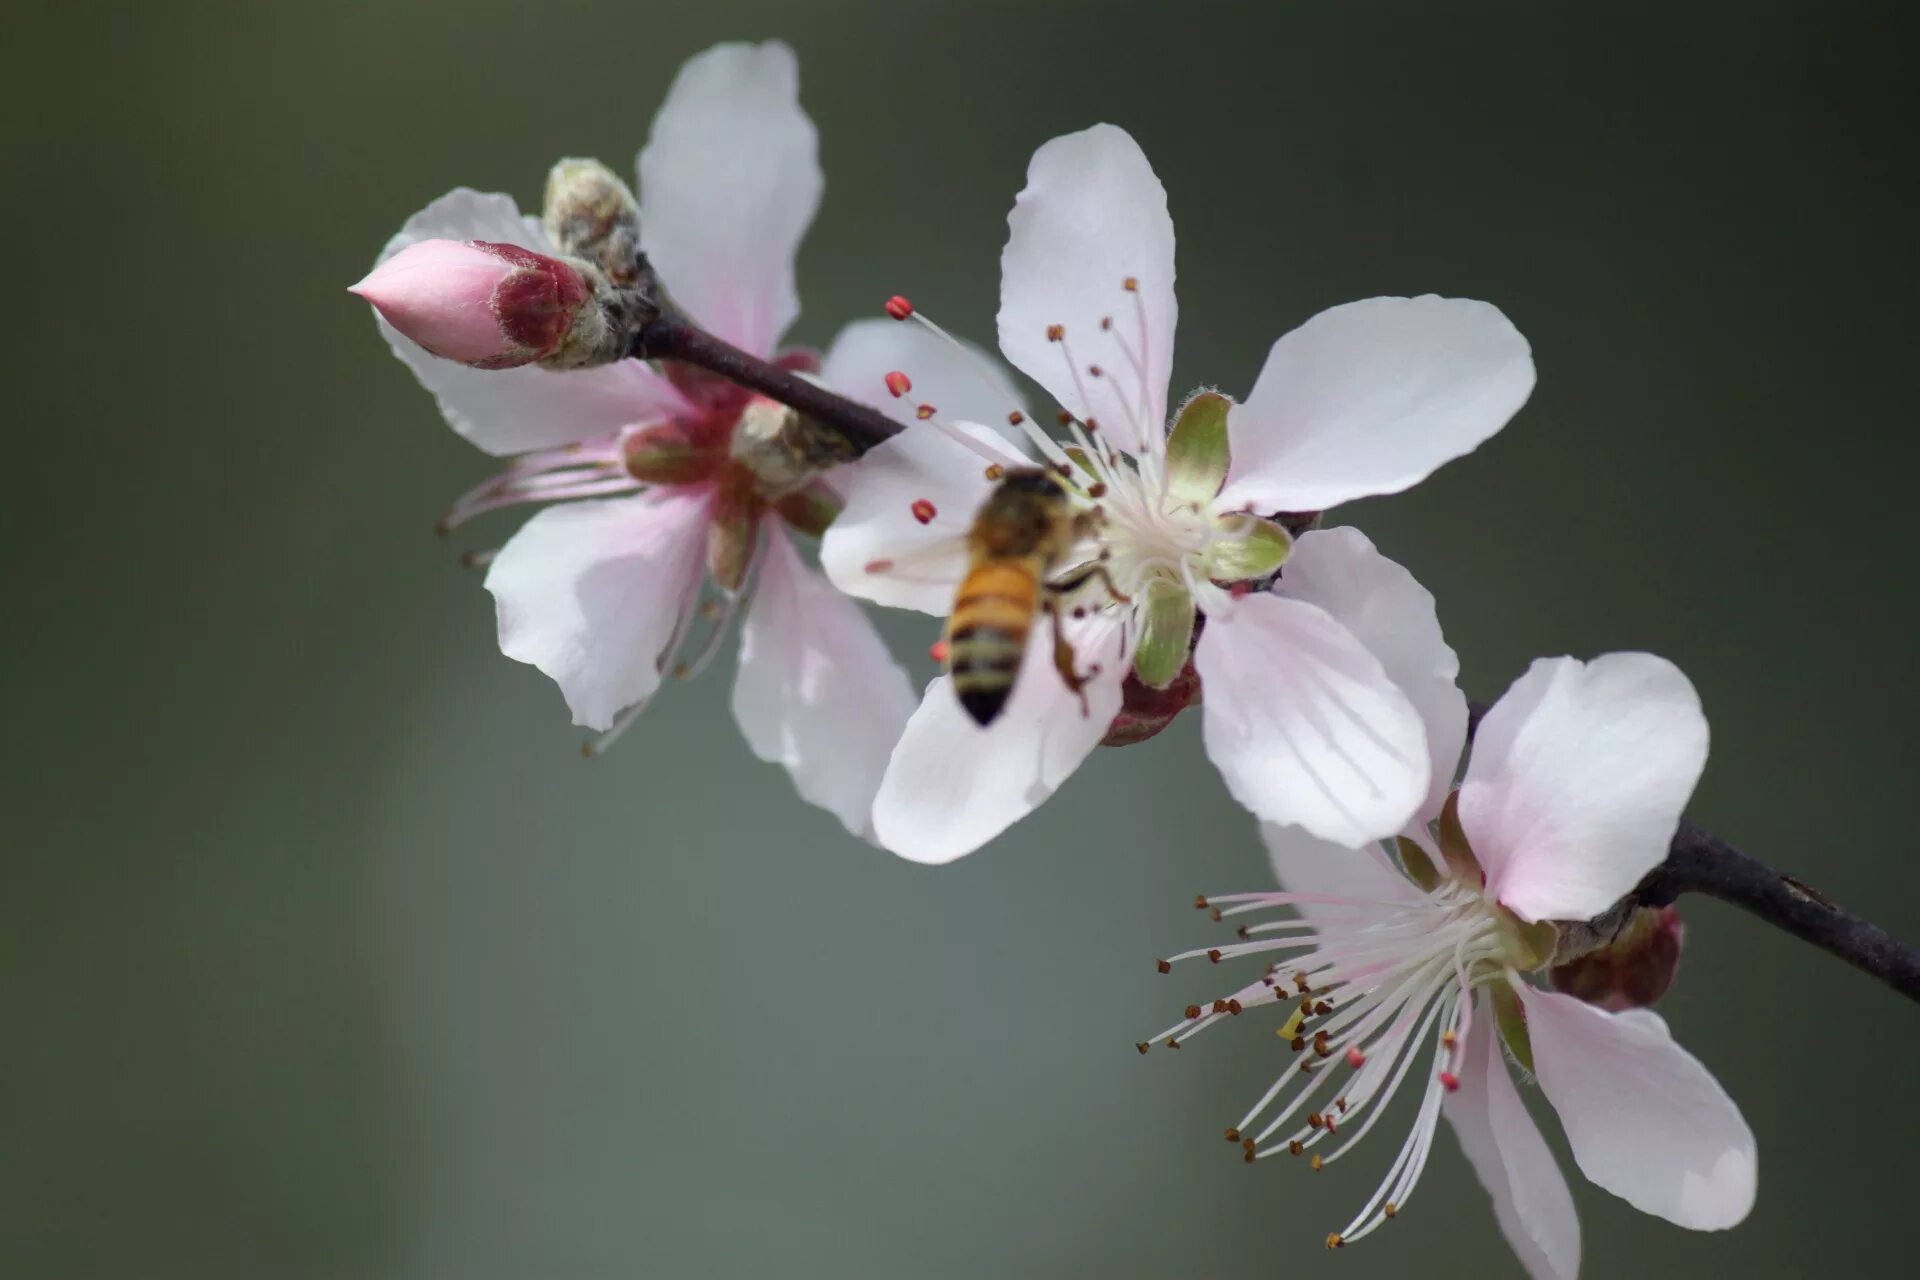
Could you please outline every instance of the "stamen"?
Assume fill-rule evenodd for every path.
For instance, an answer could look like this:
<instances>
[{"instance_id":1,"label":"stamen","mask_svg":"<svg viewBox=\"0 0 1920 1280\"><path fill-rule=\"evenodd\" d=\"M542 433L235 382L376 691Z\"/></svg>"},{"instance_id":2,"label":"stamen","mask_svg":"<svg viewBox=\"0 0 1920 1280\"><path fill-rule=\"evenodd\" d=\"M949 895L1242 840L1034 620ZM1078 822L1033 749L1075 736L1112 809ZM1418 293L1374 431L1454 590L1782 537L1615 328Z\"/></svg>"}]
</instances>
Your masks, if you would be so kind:
<instances>
[{"instance_id":1,"label":"stamen","mask_svg":"<svg viewBox=\"0 0 1920 1280\"><path fill-rule=\"evenodd\" d=\"M620 712L608 730L595 739L581 744L582 758L592 759L605 754L633 723L650 702L650 698L636 703Z\"/></svg>"},{"instance_id":2,"label":"stamen","mask_svg":"<svg viewBox=\"0 0 1920 1280\"><path fill-rule=\"evenodd\" d=\"M888 299L884 305L885 312L895 320L903 320L907 319L915 314L913 305L907 298L901 295L894 295Z\"/></svg>"}]
</instances>

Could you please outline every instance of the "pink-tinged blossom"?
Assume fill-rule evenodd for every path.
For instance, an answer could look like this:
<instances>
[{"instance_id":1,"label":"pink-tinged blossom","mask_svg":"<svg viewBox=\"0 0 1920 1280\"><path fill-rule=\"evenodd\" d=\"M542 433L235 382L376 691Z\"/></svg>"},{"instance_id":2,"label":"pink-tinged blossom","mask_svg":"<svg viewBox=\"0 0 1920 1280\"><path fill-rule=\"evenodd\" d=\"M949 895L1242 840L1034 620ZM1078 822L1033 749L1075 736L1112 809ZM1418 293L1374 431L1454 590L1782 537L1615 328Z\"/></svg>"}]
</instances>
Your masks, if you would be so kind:
<instances>
[{"instance_id":1,"label":"pink-tinged blossom","mask_svg":"<svg viewBox=\"0 0 1920 1280\"><path fill-rule=\"evenodd\" d=\"M788 527L817 535L839 506L830 482L771 486L753 464L752 427L779 422L787 410L700 372L630 360L564 372L534 366L482 371L433 356L400 328L469 356L486 336L476 314L449 321L447 331L418 332L406 304L440 288L472 304L488 280L470 245L518 245L528 258L558 253L537 219L523 216L510 197L458 189L413 216L387 247L365 289L386 296L378 326L457 431L490 454L512 457L505 470L457 500L444 523L448 527L509 504L550 503L485 561L504 653L539 668L559 685L577 724L602 732L602 747L630 723L669 675L692 676L717 650L731 614L746 606L733 712L755 754L786 767L800 793L864 836L881 771L913 704L909 683L857 606L833 592L791 544ZM811 373L820 360L777 346L799 311L793 258L822 195L815 129L799 104L795 57L783 43L721 45L688 61L673 83L639 160L642 247L683 306L702 326L753 353ZM828 371L867 359L921 364L953 358L946 346L878 320L848 328L827 356ZM409 279L409 267L421 262L452 275L428 285Z\"/></svg>"},{"instance_id":2,"label":"pink-tinged blossom","mask_svg":"<svg viewBox=\"0 0 1920 1280\"><path fill-rule=\"evenodd\" d=\"M1361 539L1294 543L1276 516L1404 489L1495 434L1529 396L1535 376L1527 342L1492 305L1437 297L1369 299L1328 310L1278 341L1244 404L1209 390L1190 396L1168 420L1175 329L1174 236L1164 190L1132 137L1110 125L1051 140L1033 156L1002 258L1000 350L1063 405L1071 439L1058 443L1016 413L1031 448L1070 479L1089 534L1056 569L1063 581L1097 563L1103 570L1062 601L1064 629L1089 680L1084 701L1048 669L1052 638L1040 624L1004 713L984 730L958 711L948 678L934 680L908 727L876 800L875 825L884 846L915 860L940 863L970 852L1042 803L1105 737L1130 670L1145 687L1164 690L1198 672L1206 749L1236 798L1264 820L1294 824L1348 847L1398 832L1431 798L1423 697L1450 697L1452 669L1393 674L1385 655L1320 603L1288 587L1293 574L1359 575L1353 593L1406 574ZM878 602L947 615L966 564L963 535L1002 467L1032 463L929 395L930 422L883 444L847 470L847 508L823 543L822 564L841 589ZM1390 652L1394 627L1370 627ZM1418 588L1387 597L1418 604ZM921 502L940 514L921 521Z\"/></svg>"},{"instance_id":3,"label":"pink-tinged blossom","mask_svg":"<svg viewBox=\"0 0 1920 1280\"><path fill-rule=\"evenodd\" d=\"M433 355L480 369L504 369L534 363L558 352L584 309L595 307L593 289L579 265L510 244L433 239L414 242L387 257L349 291L369 302L397 330Z\"/></svg>"},{"instance_id":4,"label":"pink-tinged blossom","mask_svg":"<svg viewBox=\"0 0 1920 1280\"><path fill-rule=\"evenodd\" d=\"M1456 799L1394 844L1355 852L1293 828L1262 828L1281 891L1200 900L1219 917L1234 917L1240 940L1173 959L1266 960L1265 975L1230 996L1196 1007L1154 1042L1177 1044L1212 1023L1271 1005L1294 1055L1273 1085L1228 1133L1251 1162L1274 1156L1323 1170L1359 1148L1403 1087L1418 1097L1413 1123L1374 1191L1327 1245L1351 1245L1407 1211L1444 1116L1493 1201L1497 1222L1532 1277L1569 1280L1578 1274L1581 1232L1567 1184L1521 1100L1506 1059L1531 1072L1559 1116L1576 1164L1589 1179L1644 1211L1696 1230L1727 1229L1746 1217L1756 1192L1755 1138L1735 1105L1699 1060L1675 1044L1663 1019L1644 1008L1612 1012L1537 984L1560 951L1662 859L1707 755L1707 726L1692 686L1672 664L1651 655L1621 652L1585 663L1569 658L1536 661L1483 722ZM1434 768L1450 777L1465 734L1433 739Z\"/></svg>"}]
</instances>

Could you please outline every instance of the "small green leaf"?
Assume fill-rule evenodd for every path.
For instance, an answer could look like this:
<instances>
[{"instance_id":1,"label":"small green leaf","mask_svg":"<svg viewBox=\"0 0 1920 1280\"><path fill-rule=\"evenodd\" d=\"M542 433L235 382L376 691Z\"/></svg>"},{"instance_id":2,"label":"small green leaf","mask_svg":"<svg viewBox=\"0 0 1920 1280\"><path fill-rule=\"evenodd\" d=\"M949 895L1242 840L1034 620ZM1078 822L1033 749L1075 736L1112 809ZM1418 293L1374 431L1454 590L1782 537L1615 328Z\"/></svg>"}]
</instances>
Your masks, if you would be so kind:
<instances>
[{"instance_id":1,"label":"small green leaf","mask_svg":"<svg viewBox=\"0 0 1920 1280\"><path fill-rule=\"evenodd\" d=\"M1498 1028L1503 1039L1516 1061L1529 1072L1535 1071L1528 1027L1523 1006L1516 992L1506 983L1496 983L1489 989Z\"/></svg>"},{"instance_id":2,"label":"small green leaf","mask_svg":"<svg viewBox=\"0 0 1920 1280\"><path fill-rule=\"evenodd\" d=\"M1195 611L1192 598L1182 585L1161 579L1146 588L1144 631L1134 657L1134 672L1142 682L1152 688L1165 688L1178 676L1186 661L1194 627Z\"/></svg>"},{"instance_id":3,"label":"small green leaf","mask_svg":"<svg viewBox=\"0 0 1920 1280\"><path fill-rule=\"evenodd\" d=\"M1201 391L1191 396L1181 408L1168 439L1166 457L1168 491L1175 499L1208 504L1226 481L1230 460L1226 418L1233 401L1217 392Z\"/></svg>"},{"instance_id":4,"label":"small green leaf","mask_svg":"<svg viewBox=\"0 0 1920 1280\"><path fill-rule=\"evenodd\" d=\"M1209 578L1219 581L1239 581L1262 578L1271 574L1285 562L1292 548L1292 540L1283 527L1272 521L1249 515L1235 515L1217 518L1216 524L1226 536L1217 537L1209 543L1206 553L1206 573Z\"/></svg>"}]
</instances>

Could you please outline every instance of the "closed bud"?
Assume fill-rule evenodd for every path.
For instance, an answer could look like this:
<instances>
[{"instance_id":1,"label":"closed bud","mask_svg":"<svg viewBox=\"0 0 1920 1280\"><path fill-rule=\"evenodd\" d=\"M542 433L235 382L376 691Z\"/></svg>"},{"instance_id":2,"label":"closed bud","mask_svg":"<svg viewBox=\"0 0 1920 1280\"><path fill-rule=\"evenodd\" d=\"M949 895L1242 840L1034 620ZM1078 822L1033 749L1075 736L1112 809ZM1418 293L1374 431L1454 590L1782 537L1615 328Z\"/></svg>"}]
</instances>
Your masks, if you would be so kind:
<instances>
[{"instance_id":1,"label":"closed bud","mask_svg":"<svg viewBox=\"0 0 1920 1280\"><path fill-rule=\"evenodd\" d=\"M754 397L742 411L731 439L731 457L753 476L760 496L774 501L801 488L820 472L853 459L854 448L837 432L783 404L764 397Z\"/></svg>"},{"instance_id":2,"label":"closed bud","mask_svg":"<svg viewBox=\"0 0 1920 1280\"><path fill-rule=\"evenodd\" d=\"M1684 925L1677 910L1671 905L1659 908L1638 908L1613 939L1547 971L1554 988L1604 1009L1614 1012L1653 1004L1667 991L1676 973L1684 941Z\"/></svg>"},{"instance_id":3,"label":"closed bud","mask_svg":"<svg viewBox=\"0 0 1920 1280\"><path fill-rule=\"evenodd\" d=\"M536 363L562 369L606 362L624 355L623 343L613 334L597 293L605 288L589 267L512 245L477 241L428 240L415 243L388 258L348 291L370 302L393 327L432 354L480 369L505 369Z\"/></svg>"},{"instance_id":4,"label":"closed bud","mask_svg":"<svg viewBox=\"0 0 1920 1280\"><path fill-rule=\"evenodd\" d=\"M594 159L572 158L559 161L550 172L545 194L542 224L553 243L565 252L595 263L615 285L633 285L640 273L640 220L638 204L627 185L607 167Z\"/></svg>"}]
</instances>

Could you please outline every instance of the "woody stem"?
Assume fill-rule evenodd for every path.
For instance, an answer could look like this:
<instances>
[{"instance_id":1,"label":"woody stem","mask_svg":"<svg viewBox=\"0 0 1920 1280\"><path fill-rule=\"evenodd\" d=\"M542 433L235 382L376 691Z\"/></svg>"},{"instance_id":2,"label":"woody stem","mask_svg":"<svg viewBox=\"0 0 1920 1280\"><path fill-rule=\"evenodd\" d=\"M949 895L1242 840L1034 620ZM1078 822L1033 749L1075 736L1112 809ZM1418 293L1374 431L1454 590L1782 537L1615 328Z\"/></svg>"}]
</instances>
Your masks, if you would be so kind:
<instances>
[{"instance_id":1,"label":"woody stem","mask_svg":"<svg viewBox=\"0 0 1920 1280\"><path fill-rule=\"evenodd\" d=\"M672 308L663 308L636 331L630 354L637 359L670 359L692 365L771 398L840 433L860 455L902 430L900 425L879 412L830 391L798 375L755 356L711 334Z\"/></svg>"}]
</instances>

